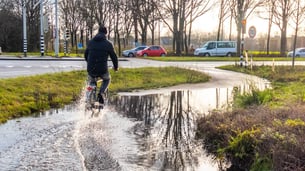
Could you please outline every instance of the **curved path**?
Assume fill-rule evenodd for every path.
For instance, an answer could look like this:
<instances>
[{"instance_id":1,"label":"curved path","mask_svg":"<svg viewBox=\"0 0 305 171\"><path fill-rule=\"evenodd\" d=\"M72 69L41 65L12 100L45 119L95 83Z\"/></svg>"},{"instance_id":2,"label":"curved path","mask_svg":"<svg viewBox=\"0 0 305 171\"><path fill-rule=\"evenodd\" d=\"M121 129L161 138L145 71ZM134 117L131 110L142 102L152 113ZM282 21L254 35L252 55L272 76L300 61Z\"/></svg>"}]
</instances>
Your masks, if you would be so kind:
<instances>
[{"instance_id":1,"label":"curved path","mask_svg":"<svg viewBox=\"0 0 305 171\"><path fill-rule=\"evenodd\" d=\"M201 151L201 147L194 144L190 145L191 149L197 149L196 154L191 154L187 151L177 153L177 150L158 148L165 142L159 139L164 127L160 126L147 132L149 130L144 125L135 118L129 116L127 117L122 114L106 108L100 116L91 118L89 113L84 112L84 108L83 99L78 104L70 106L64 109L43 113L36 117L21 118L15 120L11 120L7 123L0 126L0 170L105 170L109 171L116 170L158 170L166 168L166 164L173 162L173 158L169 157L169 151L176 157L186 155L180 159L187 159L196 155L196 160L189 161L185 160L184 167L179 166L180 170L217 170L215 164L210 163L210 159L205 157ZM216 88L228 88L245 84L253 81L256 83L262 83L261 79L243 74L215 69L215 66L230 64L233 62L162 62L133 58L120 63L121 67L170 66L175 66L193 69L209 74L212 78L208 83L192 85L182 85L154 90L142 91L132 95L154 94L158 93L165 94L172 91L181 90L190 90L200 92L195 90L205 90L209 91ZM182 147L188 146L191 141L185 141ZM159 118L155 118L156 123L165 122ZM81 66L84 66L83 61L79 61ZM194 163L201 163L195 167ZM123 96L131 93L122 93ZM170 137L166 142L172 141ZM213 98L207 98L211 102ZM189 122L187 126L193 126ZM147 133L152 136L146 137ZM193 132L188 132L188 134L193 134ZM199 98L202 97L198 92ZM146 142L155 142L150 144ZM265 82L261 85L265 86ZM150 99L150 95L146 99ZM160 98L168 98L169 96ZM162 116L161 119L166 117Z\"/></svg>"}]
</instances>

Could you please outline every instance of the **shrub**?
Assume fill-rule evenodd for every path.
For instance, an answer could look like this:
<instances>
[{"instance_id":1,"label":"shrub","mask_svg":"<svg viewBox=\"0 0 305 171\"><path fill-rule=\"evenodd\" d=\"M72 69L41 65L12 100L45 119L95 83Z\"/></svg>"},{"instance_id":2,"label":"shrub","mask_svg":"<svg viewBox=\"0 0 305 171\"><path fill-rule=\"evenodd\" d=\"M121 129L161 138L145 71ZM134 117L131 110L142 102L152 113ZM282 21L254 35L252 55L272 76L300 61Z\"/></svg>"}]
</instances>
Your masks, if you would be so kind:
<instances>
[{"instance_id":1,"label":"shrub","mask_svg":"<svg viewBox=\"0 0 305 171\"><path fill-rule=\"evenodd\" d=\"M248 170L277 170L281 171L296 170L305 170L305 138L303 138L305 134L305 114L304 116L305 106L302 104L295 104L292 106L279 109L271 109L266 106L251 106L246 109L237 109L232 111L222 112L213 111L212 113L199 120L197 137L202 139L205 148L209 155L213 155L215 160L228 160L232 165L231 169Z\"/></svg>"}]
</instances>

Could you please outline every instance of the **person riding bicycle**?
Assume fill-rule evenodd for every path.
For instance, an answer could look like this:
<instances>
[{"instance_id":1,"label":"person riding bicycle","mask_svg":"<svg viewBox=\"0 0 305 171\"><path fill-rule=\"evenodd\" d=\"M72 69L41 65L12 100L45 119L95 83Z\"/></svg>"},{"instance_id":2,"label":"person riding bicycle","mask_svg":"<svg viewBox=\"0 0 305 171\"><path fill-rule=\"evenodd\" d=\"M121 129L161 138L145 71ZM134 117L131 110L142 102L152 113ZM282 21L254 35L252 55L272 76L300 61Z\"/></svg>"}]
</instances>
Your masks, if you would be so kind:
<instances>
[{"instance_id":1,"label":"person riding bicycle","mask_svg":"<svg viewBox=\"0 0 305 171\"><path fill-rule=\"evenodd\" d=\"M88 42L87 47L84 54L87 65L88 80L91 86L92 85L97 86L96 78L100 77L103 80L98 94L98 99L99 103L103 104L104 102L104 94L108 87L110 83L110 75L108 69L108 57L110 56L111 59L113 64L113 69L118 72L118 59L114 49L113 45L110 41L106 39L107 29L106 27L102 26L99 27L98 33L95 37Z\"/></svg>"}]
</instances>

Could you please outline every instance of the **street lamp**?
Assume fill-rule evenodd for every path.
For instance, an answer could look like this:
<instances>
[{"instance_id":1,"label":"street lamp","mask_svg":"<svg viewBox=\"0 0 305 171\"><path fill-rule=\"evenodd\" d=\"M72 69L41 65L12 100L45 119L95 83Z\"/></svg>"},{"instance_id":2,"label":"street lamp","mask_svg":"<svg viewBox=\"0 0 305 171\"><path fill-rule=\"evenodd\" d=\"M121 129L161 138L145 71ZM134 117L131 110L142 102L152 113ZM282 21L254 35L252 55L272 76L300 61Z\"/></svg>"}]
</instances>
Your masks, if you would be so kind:
<instances>
[{"instance_id":1,"label":"street lamp","mask_svg":"<svg viewBox=\"0 0 305 171\"><path fill-rule=\"evenodd\" d=\"M45 51L44 46L44 26L43 17L44 19L43 14L43 0L40 0L40 46L41 54L42 58L44 55L44 49Z\"/></svg>"},{"instance_id":2,"label":"street lamp","mask_svg":"<svg viewBox=\"0 0 305 171\"><path fill-rule=\"evenodd\" d=\"M24 57L27 57L27 35L26 26L27 28L26 23L26 4L25 0L23 0L22 3L23 20L23 47Z\"/></svg>"},{"instance_id":3,"label":"street lamp","mask_svg":"<svg viewBox=\"0 0 305 171\"><path fill-rule=\"evenodd\" d=\"M27 57L27 30L26 13L26 5L27 1L26 0L22 0L22 4L23 18L23 47L24 57ZM40 42L41 52L41 56L44 56L44 36L43 19L43 0L38 1L33 7L34 10L38 5L40 2Z\"/></svg>"},{"instance_id":4,"label":"street lamp","mask_svg":"<svg viewBox=\"0 0 305 171\"><path fill-rule=\"evenodd\" d=\"M59 51L59 40L58 25L58 0L55 0L55 40L54 44L55 52L55 57L56 57L60 56L58 55Z\"/></svg>"}]
</instances>

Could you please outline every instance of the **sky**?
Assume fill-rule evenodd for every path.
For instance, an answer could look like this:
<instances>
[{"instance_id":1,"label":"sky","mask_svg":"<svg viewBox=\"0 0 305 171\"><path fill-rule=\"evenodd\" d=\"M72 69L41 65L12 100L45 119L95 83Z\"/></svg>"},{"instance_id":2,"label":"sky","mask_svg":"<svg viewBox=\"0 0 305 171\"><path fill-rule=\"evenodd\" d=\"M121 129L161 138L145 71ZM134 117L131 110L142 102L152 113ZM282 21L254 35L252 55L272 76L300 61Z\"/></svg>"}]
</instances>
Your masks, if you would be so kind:
<instances>
[{"instance_id":1,"label":"sky","mask_svg":"<svg viewBox=\"0 0 305 171\"><path fill-rule=\"evenodd\" d=\"M212 33L217 31L218 25L218 10L215 9L205 14L199 18L194 22L193 28L193 32L203 32ZM248 30L251 26L255 27L257 32L256 36L266 35L268 30L268 21L260 18L253 13L247 20L247 31L246 36L248 36ZM272 34L273 36L277 35L280 36L280 31L277 25L273 25L272 28ZM287 35L290 36L294 34L294 29L289 24L288 28ZM299 33L299 35L303 33L304 35L305 31L304 26ZM227 19L225 26L228 26L227 31L229 28L229 19ZM233 26L236 27L235 21L233 19ZM236 33L236 28L233 28L233 33Z\"/></svg>"}]
</instances>

